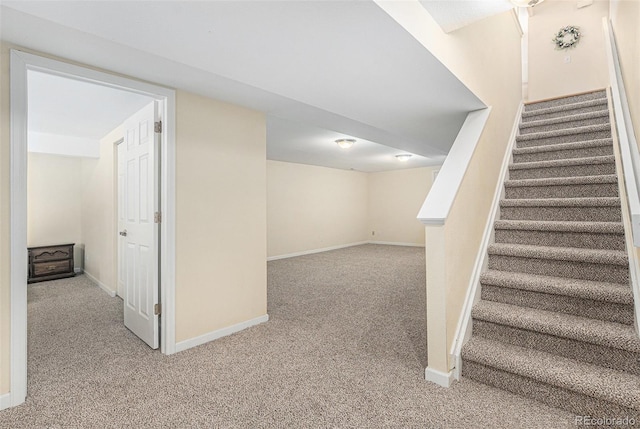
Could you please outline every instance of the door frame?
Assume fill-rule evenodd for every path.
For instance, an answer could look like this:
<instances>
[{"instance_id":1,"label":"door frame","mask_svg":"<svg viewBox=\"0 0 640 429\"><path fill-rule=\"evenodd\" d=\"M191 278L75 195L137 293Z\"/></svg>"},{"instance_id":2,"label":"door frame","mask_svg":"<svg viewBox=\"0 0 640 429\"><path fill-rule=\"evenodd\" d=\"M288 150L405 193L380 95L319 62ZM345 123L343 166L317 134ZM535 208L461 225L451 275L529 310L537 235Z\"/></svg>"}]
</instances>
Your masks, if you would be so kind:
<instances>
[{"instance_id":1,"label":"door frame","mask_svg":"<svg viewBox=\"0 0 640 429\"><path fill-rule=\"evenodd\" d=\"M161 240L160 251L160 291L162 304L161 331L161 352L168 355L175 353L175 240L175 141L176 123L174 90L124 77L12 49L10 53L10 179L10 280L11 284L10 315L10 406L17 406L25 401L27 392L27 123L28 102L27 71L36 71L142 94L163 102L162 120L164 125L160 144L161 162L161 209L163 221L160 225Z\"/></svg>"}]
</instances>

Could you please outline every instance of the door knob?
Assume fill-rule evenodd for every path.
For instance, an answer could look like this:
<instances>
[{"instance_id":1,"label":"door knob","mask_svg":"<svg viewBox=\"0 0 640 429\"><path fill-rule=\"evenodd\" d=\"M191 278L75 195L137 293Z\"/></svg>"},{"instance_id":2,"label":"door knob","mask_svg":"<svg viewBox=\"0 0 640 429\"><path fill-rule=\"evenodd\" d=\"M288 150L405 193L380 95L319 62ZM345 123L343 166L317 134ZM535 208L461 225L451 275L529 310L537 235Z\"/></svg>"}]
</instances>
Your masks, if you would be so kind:
<instances>
[{"instance_id":1,"label":"door knob","mask_svg":"<svg viewBox=\"0 0 640 429\"><path fill-rule=\"evenodd\" d=\"M120 237L121 236L125 236L126 238L127 234L127 230L126 229L124 230L119 232Z\"/></svg>"}]
</instances>

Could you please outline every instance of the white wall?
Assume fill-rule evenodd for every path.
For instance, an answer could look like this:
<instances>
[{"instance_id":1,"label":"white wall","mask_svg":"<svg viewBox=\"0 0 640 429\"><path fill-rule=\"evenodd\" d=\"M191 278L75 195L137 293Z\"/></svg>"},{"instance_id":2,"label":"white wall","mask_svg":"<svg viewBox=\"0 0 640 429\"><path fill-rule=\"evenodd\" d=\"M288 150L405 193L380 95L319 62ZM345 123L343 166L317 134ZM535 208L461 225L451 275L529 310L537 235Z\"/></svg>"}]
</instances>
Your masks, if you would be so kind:
<instances>
[{"instance_id":1,"label":"white wall","mask_svg":"<svg viewBox=\"0 0 640 429\"><path fill-rule=\"evenodd\" d=\"M632 120L637 142L640 144L640 1L622 0L611 0L611 18L618 50L619 58Z\"/></svg>"},{"instance_id":2,"label":"white wall","mask_svg":"<svg viewBox=\"0 0 640 429\"><path fill-rule=\"evenodd\" d=\"M115 144L123 135L122 127L118 127L101 139L99 147L100 155L98 159L84 158L82 164L82 236L84 244L84 268L85 272L101 283L108 290L117 291L115 257L117 237L115 227L115 200L116 196L115 181Z\"/></svg>"},{"instance_id":3,"label":"white wall","mask_svg":"<svg viewBox=\"0 0 640 429\"><path fill-rule=\"evenodd\" d=\"M28 232L27 236L28 246L39 246L71 243L75 243L77 247L82 247L81 216L82 179L81 174L82 158L36 153L28 153ZM76 267L81 267L81 261L76 260Z\"/></svg>"},{"instance_id":4,"label":"white wall","mask_svg":"<svg viewBox=\"0 0 640 429\"><path fill-rule=\"evenodd\" d=\"M348 245L368 240L368 220L367 216L368 190L367 173L275 161L267 161L267 239L268 256L272 257L325 248Z\"/></svg>"},{"instance_id":5,"label":"white wall","mask_svg":"<svg viewBox=\"0 0 640 429\"><path fill-rule=\"evenodd\" d=\"M440 167L420 168L373 173L368 174L369 201L368 205L369 239L376 242L400 243L423 246L425 242L424 226L418 221L416 217L432 184L433 171Z\"/></svg>"},{"instance_id":6,"label":"white wall","mask_svg":"<svg viewBox=\"0 0 640 429\"><path fill-rule=\"evenodd\" d=\"M529 20L529 100L533 101L605 88L608 84L608 75L602 26L602 18L609 15L609 1L595 0L591 6L578 9L575 1L547 0L534 8L534 14ZM568 25L579 26L582 36L579 42L573 49L556 50L552 40L559 30ZM570 63L565 62L566 56L570 56Z\"/></svg>"}]
</instances>

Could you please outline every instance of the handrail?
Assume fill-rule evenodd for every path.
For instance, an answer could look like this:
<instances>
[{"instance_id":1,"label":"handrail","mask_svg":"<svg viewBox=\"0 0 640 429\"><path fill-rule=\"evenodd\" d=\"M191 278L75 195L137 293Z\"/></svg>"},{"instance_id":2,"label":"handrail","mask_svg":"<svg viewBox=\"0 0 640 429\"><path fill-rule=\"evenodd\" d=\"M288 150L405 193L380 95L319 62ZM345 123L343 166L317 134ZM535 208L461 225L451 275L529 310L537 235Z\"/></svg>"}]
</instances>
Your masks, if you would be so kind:
<instances>
[{"instance_id":1,"label":"handrail","mask_svg":"<svg viewBox=\"0 0 640 429\"><path fill-rule=\"evenodd\" d=\"M606 17L602 20L609 71L612 101L619 144L621 158L624 175L624 181L627 197L634 246L640 247L640 176L640 155L635 137L619 62L618 54L613 31Z\"/></svg>"},{"instance_id":2,"label":"handrail","mask_svg":"<svg viewBox=\"0 0 640 429\"><path fill-rule=\"evenodd\" d=\"M417 217L424 225L444 225L468 167L471 159L489 116L492 107L469 112L433 184Z\"/></svg>"},{"instance_id":3,"label":"handrail","mask_svg":"<svg viewBox=\"0 0 640 429\"><path fill-rule=\"evenodd\" d=\"M613 31L606 16L603 20L603 27L611 87L609 92L613 107L612 121L618 131L615 135L620 153L624 186L620 186L621 197L626 192L627 207L623 207L622 214L625 230L630 229L632 237L626 237L626 245L629 258L629 271L634 302L635 325L636 333L640 336L640 262L638 258L638 247L640 247L640 201L638 175L640 164L640 155L635 137L619 62L618 54Z\"/></svg>"}]
</instances>

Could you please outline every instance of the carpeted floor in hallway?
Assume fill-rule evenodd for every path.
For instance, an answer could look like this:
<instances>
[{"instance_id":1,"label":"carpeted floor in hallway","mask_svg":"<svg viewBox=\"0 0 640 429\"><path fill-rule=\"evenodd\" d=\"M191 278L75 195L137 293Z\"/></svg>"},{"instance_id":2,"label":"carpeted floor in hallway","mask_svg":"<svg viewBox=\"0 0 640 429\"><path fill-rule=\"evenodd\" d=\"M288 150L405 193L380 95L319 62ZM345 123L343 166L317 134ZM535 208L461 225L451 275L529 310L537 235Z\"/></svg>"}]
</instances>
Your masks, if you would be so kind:
<instances>
[{"instance_id":1,"label":"carpeted floor in hallway","mask_svg":"<svg viewBox=\"0 0 640 429\"><path fill-rule=\"evenodd\" d=\"M392 246L366 245L268 263L269 322L169 357L150 349L123 326L122 300L110 297L84 277L29 285L29 395L26 404L0 412L0 428L441 428L575 428L572 414L466 379L447 389L425 382L423 376L426 363L426 339L424 249Z\"/></svg>"}]
</instances>

